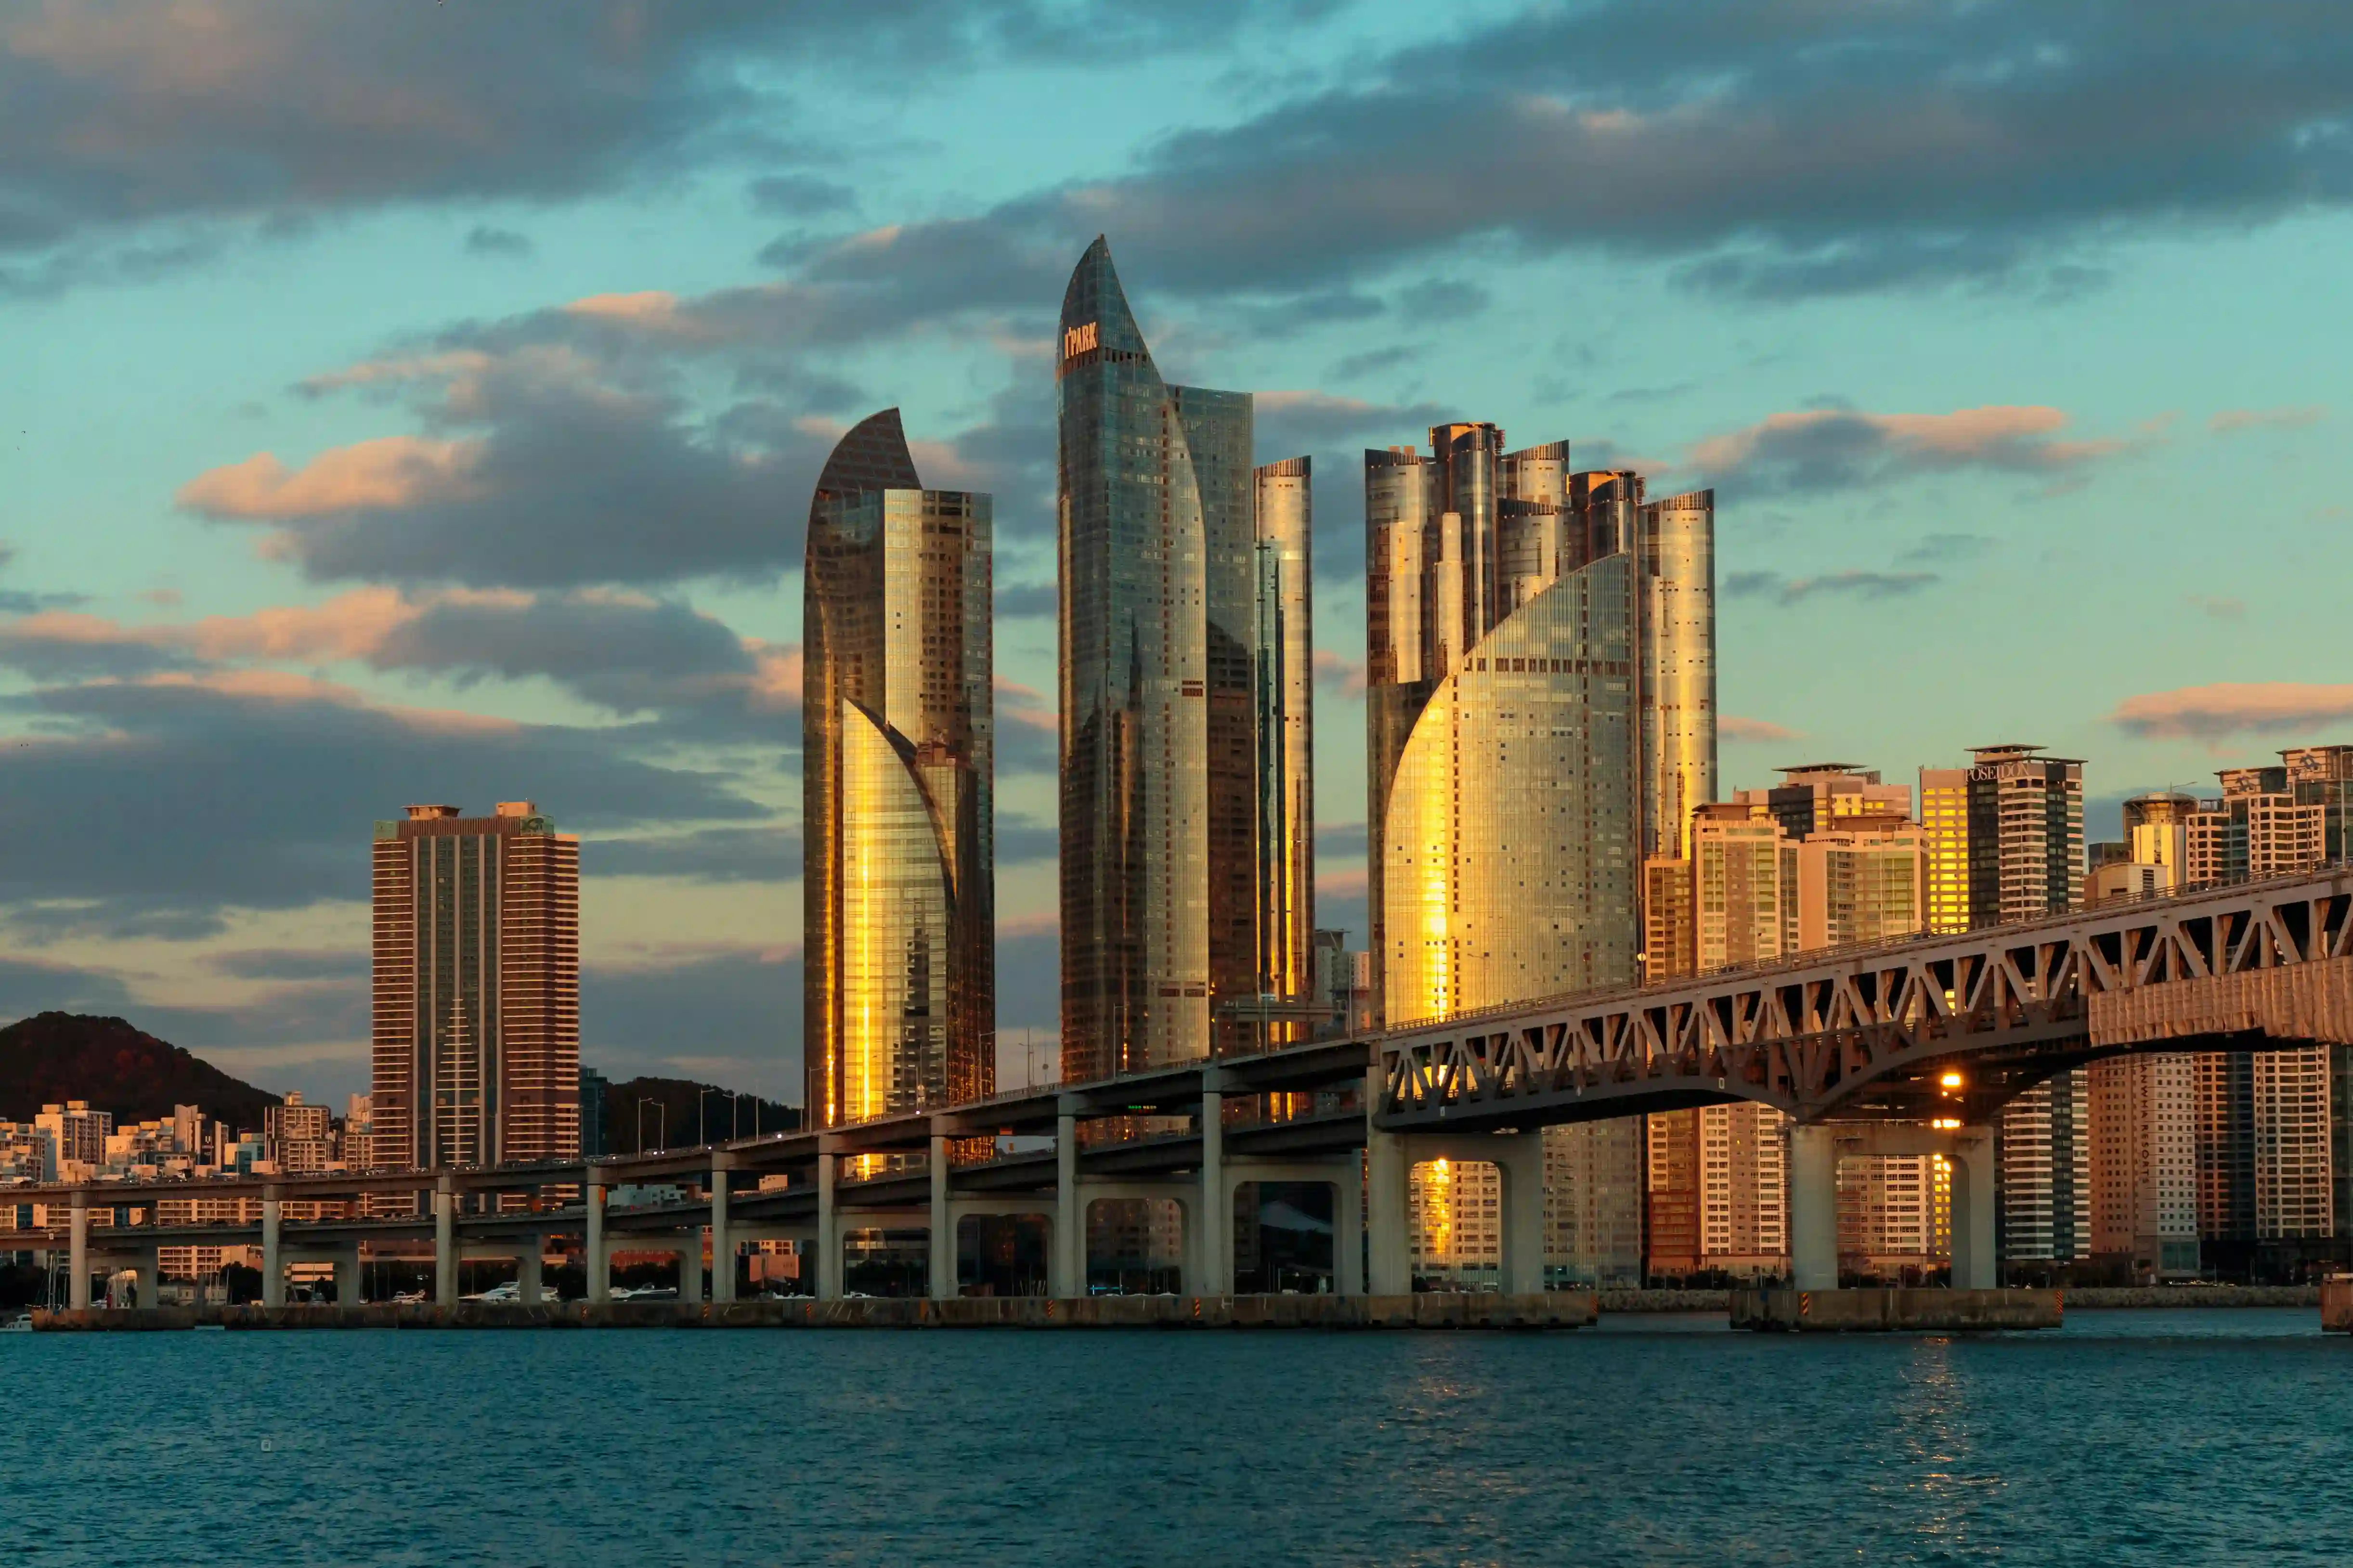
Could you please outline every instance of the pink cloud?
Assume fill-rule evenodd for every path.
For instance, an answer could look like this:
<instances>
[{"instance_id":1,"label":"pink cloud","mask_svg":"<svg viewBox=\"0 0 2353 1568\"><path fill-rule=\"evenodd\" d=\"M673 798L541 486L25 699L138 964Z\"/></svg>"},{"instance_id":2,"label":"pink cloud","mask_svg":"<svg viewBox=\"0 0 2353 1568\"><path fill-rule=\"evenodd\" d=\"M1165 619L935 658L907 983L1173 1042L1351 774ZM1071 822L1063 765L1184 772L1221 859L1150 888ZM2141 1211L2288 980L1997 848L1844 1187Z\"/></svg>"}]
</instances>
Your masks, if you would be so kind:
<instances>
[{"instance_id":1,"label":"pink cloud","mask_svg":"<svg viewBox=\"0 0 2353 1568\"><path fill-rule=\"evenodd\" d=\"M1363 696L1366 688L1366 670L1363 662L1351 660L1330 649L1317 647L1313 654L1313 668L1315 681L1332 688L1342 697L1356 698Z\"/></svg>"},{"instance_id":2,"label":"pink cloud","mask_svg":"<svg viewBox=\"0 0 2353 1568\"><path fill-rule=\"evenodd\" d=\"M1748 743L1781 743L1805 738L1802 732L1768 721L1722 714L1717 721L1719 738L1727 741Z\"/></svg>"},{"instance_id":3,"label":"pink cloud","mask_svg":"<svg viewBox=\"0 0 2353 1568\"><path fill-rule=\"evenodd\" d=\"M2322 405L2276 406L2269 409L2235 409L2220 411L2211 417L2208 428L2214 434L2229 434L2261 428L2298 428L2316 424L2327 416L2327 410Z\"/></svg>"},{"instance_id":4,"label":"pink cloud","mask_svg":"<svg viewBox=\"0 0 2353 1568\"><path fill-rule=\"evenodd\" d=\"M2242 732L2266 733L2306 731L2328 723L2353 721L2353 684L2263 682L2212 684L2128 698L2109 715L2110 721L2136 735L2155 739L2215 739Z\"/></svg>"},{"instance_id":5,"label":"pink cloud","mask_svg":"<svg viewBox=\"0 0 2353 1568\"><path fill-rule=\"evenodd\" d=\"M215 517L281 520L306 518L354 510L396 509L428 500L460 500L476 492L470 473L482 450L480 442L390 436L328 450L300 469L288 469L272 453L259 453L238 463L209 470L185 484L175 497L182 505Z\"/></svg>"},{"instance_id":6,"label":"pink cloud","mask_svg":"<svg viewBox=\"0 0 2353 1568\"><path fill-rule=\"evenodd\" d=\"M1059 715L1044 694L1030 687L999 675L994 678L993 688L1000 715L1012 721L1050 735L1059 734Z\"/></svg>"},{"instance_id":7,"label":"pink cloud","mask_svg":"<svg viewBox=\"0 0 2353 1568\"><path fill-rule=\"evenodd\" d=\"M749 696L753 710L763 712L797 711L803 705L805 663L801 644L773 644L747 638L744 645L754 659L754 668L750 677Z\"/></svg>"}]
</instances>

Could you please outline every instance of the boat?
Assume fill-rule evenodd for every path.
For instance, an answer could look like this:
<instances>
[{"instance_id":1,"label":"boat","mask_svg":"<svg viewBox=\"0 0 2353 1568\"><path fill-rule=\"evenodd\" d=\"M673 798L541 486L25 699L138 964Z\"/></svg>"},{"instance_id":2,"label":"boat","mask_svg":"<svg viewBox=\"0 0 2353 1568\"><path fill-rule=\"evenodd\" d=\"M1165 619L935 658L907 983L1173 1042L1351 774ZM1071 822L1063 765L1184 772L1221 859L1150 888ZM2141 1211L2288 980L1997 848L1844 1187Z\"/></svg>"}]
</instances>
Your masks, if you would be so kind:
<instances>
[{"instance_id":1,"label":"boat","mask_svg":"<svg viewBox=\"0 0 2353 1568\"><path fill-rule=\"evenodd\" d=\"M23 1311L4 1322L0 1322L0 1332L31 1332L34 1327L32 1316L29 1311Z\"/></svg>"}]
</instances>

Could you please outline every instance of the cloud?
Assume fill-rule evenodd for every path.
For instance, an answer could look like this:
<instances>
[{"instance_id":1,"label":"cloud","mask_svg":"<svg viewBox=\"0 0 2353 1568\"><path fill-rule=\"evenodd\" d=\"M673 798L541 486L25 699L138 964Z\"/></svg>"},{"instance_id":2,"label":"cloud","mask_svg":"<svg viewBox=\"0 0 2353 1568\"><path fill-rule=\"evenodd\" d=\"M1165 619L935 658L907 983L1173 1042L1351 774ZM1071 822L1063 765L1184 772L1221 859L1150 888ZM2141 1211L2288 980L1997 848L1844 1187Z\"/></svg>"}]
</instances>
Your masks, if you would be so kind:
<instances>
[{"instance_id":1,"label":"cloud","mask_svg":"<svg viewBox=\"0 0 2353 1568\"><path fill-rule=\"evenodd\" d=\"M754 206L764 213L797 217L820 216L856 209L857 195L849 186L805 174L786 174L761 177L754 181L749 189Z\"/></svg>"},{"instance_id":2,"label":"cloud","mask_svg":"<svg viewBox=\"0 0 2353 1568\"><path fill-rule=\"evenodd\" d=\"M796 949L760 945L683 944L584 961L581 981L582 1060L612 1077L649 1073L690 1076L797 1102L801 1100L803 959Z\"/></svg>"},{"instance_id":3,"label":"cloud","mask_svg":"<svg viewBox=\"0 0 2353 1568\"><path fill-rule=\"evenodd\" d=\"M228 909L283 910L366 897L368 824L411 801L539 799L565 829L595 834L756 821L768 816L725 774L653 763L631 752L639 737L628 728L582 729L379 705L332 683L268 670L174 670L50 686L0 700L20 721L22 740L0 751L0 833L13 847L0 866L0 900L17 920L90 931L156 931L160 919L178 922L170 934L187 936L218 929Z\"/></svg>"},{"instance_id":4,"label":"cloud","mask_svg":"<svg viewBox=\"0 0 2353 1568\"><path fill-rule=\"evenodd\" d=\"M2085 0L2060 7L2021 0L1869 6L1808 0L1703 0L1674 7L1598 0L1498 16L1439 40L1421 38L1229 122L1166 135L1125 173L1030 191L979 213L895 226L857 253L779 249L777 260L831 276L862 267L866 289L927 314L999 305L1102 231L1153 264L1148 287L1201 298L1324 293L1468 248L1520 258L1571 252L1674 262L1671 276L1688 288L1766 299L1974 283L2064 298L2098 284L2102 252L2131 236L2247 228L2353 197L2353 42L2325 4L2285 4L2265 12L2265 47L2249 48L2242 19L2189 0Z\"/></svg>"},{"instance_id":5,"label":"cloud","mask_svg":"<svg viewBox=\"0 0 2353 1568\"><path fill-rule=\"evenodd\" d=\"M1996 541L1986 535L1955 532L1939 532L1927 535L1897 556L1897 563L1942 564L1958 563L1977 558L1995 549Z\"/></svg>"},{"instance_id":6,"label":"cloud","mask_svg":"<svg viewBox=\"0 0 2353 1568\"><path fill-rule=\"evenodd\" d=\"M470 255L507 258L529 257L534 253L535 247L528 236L518 231L477 224L469 231L464 242L464 249Z\"/></svg>"},{"instance_id":7,"label":"cloud","mask_svg":"<svg viewBox=\"0 0 2353 1568\"><path fill-rule=\"evenodd\" d=\"M656 740L752 740L790 744L797 739L801 671L798 647L746 639L679 599L598 588L537 593L457 589L417 593L371 586L313 605L270 607L239 616L133 626L82 613L47 612L0 624L0 663L42 679L98 676L252 681L291 679L266 669L224 668L244 661L358 664L379 672L448 677L462 682L545 679L619 717L650 721L631 737L640 744Z\"/></svg>"},{"instance_id":8,"label":"cloud","mask_svg":"<svg viewBox=\"0 0 2353 1568\"><path fill-rule=\"evenodd\" d=\"M779 7L762 0L707 0L689 6L587 0L562 7L385 5L336 16L299 0L216 0L161 6L139 0L36 0L0 10L0 253L30 258L0 269L0 292L46 290L186 266L217 252L222 226L285 233L332 216L403 204L561 200L676 178L698 163L757 156L774 164L854 163L855 142L787 142L774 128L809 121L798 95L813 82L883 71L910 85L936 71L973 72L989 62L1132 58L1223 47L1265 6L1234 0L1176 11L1141 0L1020 0L978 8L942 0L873 0L855 7Z\"/></svg>"},{"instance_id":9,"label":"cloud","mask_svg":"<svg viewBox=\"0 0 2353 1568\"><path fill-rule=\"evenodd\" d=\"M2054 407L1989 406L1939 414L1873 414L1842 408L1815 408L1773 415L1756 425L1705 438L1693 446L1686 461L1712 484L1748 494L1819 493L1871 487L1926 474L1968 469L2054 476L2134 449L2134 441L2062 439L2069 416Z\"/></svg>"},{"instance_id":10,"label":"cloud","mask_svg":"<svg viewBox=\"0 0 2353 1568\"><path fill-rule=\"evenodd\" d=\"M681 879L702 882L786 882L802 876L803 842L797 828L774 823L598 839L583 845L583 875Z\"/></svg>"},{"instance_id":11,"label":"cloud","mask_svg":"<svg viewBox=\"0 0 2353 1568\"><path fill-rule=\"evenodd\" d=\"M479 494L466 474L481 457L480 444L391 436L327 451L300 470L290 470L267 451L203 474L182 487L176 498L181 504L216 519L291 521L343 513L401 509L430 501L458 501Z\"/></svg>"},{"instance_id":12,"label":"cloud","mask_svg":"<svg viewBox=\"0 0 2353 1568\"><path fill-rule=\"evenodd\" d=\"M1717 721L1718 734L1722 740L1737 743L1784 743L1806 738L1803 732L1769 721L1721 714Z\"/></svg>"},{"instance_id":13,"label":"cloud","mask_svg":"<svg viewBox=\"0 0 2353 1568\"><path fill-rule=\"evenodd\" d=\"M995 614L999 620L1030 617L1050 617L1056 615L1059 604L1059 587L1054 583L998 584L995 595Z\"/></svg>"},{"instance_id":14,"label":"cloud","mask_svg":"<svg viewBox=\"0 0 2353 1568\"><path fill-rule=\"evenodd\" d=\"M1344 698L1361 698L1366 689L1366 671L1363 661L1349 659L1330 649L1318 647L1313 651L1313 667L1314 679Z\"/></svg>"},{"instance_id":15,"label":"cloud","mask_svg":"<svg viewBox=\"0 0 2353 1568\"><path fill-rule=\"evenodd\" d=\"M2305 733L2331 723L2353 721L2353 686L2263 681L2258 683L2221 683L2131 697L2109 714L2109 721L2140 738L2213 740L2240 733Z\"/></svg>"},{"instance_id":16,"label":"cloud","mask_svg":"<svg viewBox=\"0 0 2353 1568\"><path fill-rule=\"evenodd\" d=\"M2215 434L2230 434L2262 428L2291 429L2304 427L2316 423L2327 417L2327 410L2319 405L2258 409L2235 409L2217 412L2209 420L2209 430Z\"/></svg>"},{"instance_id":17,"label":"cloud","mask_svg":"<svg viewBox=\"0 0 2353 1568\"><path fill-rule=\"evenodd\" d=\"M1726 598L1768 597L1785 605L1824 595L1873 601L1899 597L1921 592L1941 580L1937 574L1923 571L1884 572L1852 569L1808 577L1788 578L1771 572L1752 571L1729 574L1723 582Z\"/></svg>"},{"instance_id":18,"label":"cloud","mask_svg":"<svg viewBox=\"0 0 2353 1568\"><path fill-rule=\"evenodd\" d=\"M1058 825L1051 822L1039 822L1014 812L1000 812L996 822L994 842L997 865L1001 867L1050 861L1059 858L1060 840Z\"/></svg>"},{"instance_id":19,"label":"cloud","mask_svg":"<svg viewBox=\"0 0 2353 1568\"><path fill-rule=\"evenodd\" d=\"M1363 859L1367 850L1367 824L1359 822L1319 823L1316 828L1314 851L1316 858Z\"/></svg>"},{"instance_id":20,"label":"cloud","mask_svg":"<svg viewBox=\"0 0 2353 1568\"><path fill-rule=\"evenodd\" d=\"M178 492L183 506L216 522L263 526L263 552L293 564L309 579L543 587L607 583L664 583L712 574L763 581L797 563L808 494L831 441L828 429L744 406L706 421L655 368L620 359L599 362L559 344L500 352L456 342L343 368L310 384L314 395L377 389L409 396L420 417L456 434L385 437L324 451L295 469L265 452L196 476ZM638 335L663 308L634 302L581 301L592 321Z\"/></svg>"},{"instance_id":21,"label":"cloud","mask_svg":"<svg viewBox=\"0 0 2353 1568\"><path fill-rule=\"evenodd\" d=\"M2193 594L2185 596L2184 602L2219 622L2238 622L2244 618L2247 608L2245 602L2241 598Z\"/></svg>"}]
</instances>

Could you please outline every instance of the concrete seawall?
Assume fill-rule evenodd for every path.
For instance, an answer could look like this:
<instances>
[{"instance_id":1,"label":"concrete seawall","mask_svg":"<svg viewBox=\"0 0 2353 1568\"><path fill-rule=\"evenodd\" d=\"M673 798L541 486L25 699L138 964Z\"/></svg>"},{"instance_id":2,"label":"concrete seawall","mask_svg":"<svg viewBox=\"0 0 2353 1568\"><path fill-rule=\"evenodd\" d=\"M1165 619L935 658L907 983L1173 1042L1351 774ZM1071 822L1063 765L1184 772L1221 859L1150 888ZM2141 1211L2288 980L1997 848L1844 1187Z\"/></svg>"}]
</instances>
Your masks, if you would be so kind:
<instances>
[{"instance_id":1,"label":"concrete seawall","mask_svg":"<svg viewBox=\"0 0 2353 1568\"><path fill-rule=\"evenodd\" d=\"M2272 1286L2218 1285L2115 1288L2070 1288L2063 1291L2067 1306L2082 1310L2314 1308L2321 1302L2319 1286Z\"/></svg>"},{"instance_id":2,"label":"concrete seawall","mask_svg":"<svg viewBox=\"0 0 2353 1568\"><path fill-rule=\"evenodd\" d=\"M449 1308L424 1305L179 1308L35 1312L34 1326L39 1331L142 1331L217 1327L227 1330L528 1328L1113 1329L1477 1330L1561 1330L1591 1326L1598 1314L1592 1293L1569 1291L1519 1296L1451 1294L1377 1297L1305 1296L1026 1298L778 1300L702 1305L659 1302L566 1303L544 1306L463 1302Z\"/></svg>"},{"instance_id":3,"label":"concrete seawall","mask_svg":"<svg viewBox=\"0 0 2353 1568\"><path fill-rule=\"evenodd\" d=\"M2061 1291L2042 1289L1852 1289L1809 1291L1788 1289L1745 1289L1733 1290L1730 1315L1733 1328L1773 1331L1823 1332L1970 1331L2057 1328L2062 1322Z\"/></svg>"}]
</instances>

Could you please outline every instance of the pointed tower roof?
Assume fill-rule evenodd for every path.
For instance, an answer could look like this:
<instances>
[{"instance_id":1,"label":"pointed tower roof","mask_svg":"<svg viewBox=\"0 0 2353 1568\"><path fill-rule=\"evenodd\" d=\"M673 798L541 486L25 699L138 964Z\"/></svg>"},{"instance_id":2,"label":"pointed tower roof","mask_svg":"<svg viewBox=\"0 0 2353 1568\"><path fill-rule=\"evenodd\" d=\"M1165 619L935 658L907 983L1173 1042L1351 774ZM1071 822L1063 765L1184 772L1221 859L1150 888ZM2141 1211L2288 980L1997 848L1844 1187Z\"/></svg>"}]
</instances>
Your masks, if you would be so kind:
<instances>
[{"instance_id":1,"label":"pointed tower roof","mask_svg":"<svg viewBox=\"0 0 2353 1568\"><path fill-rule=\"evenodd\" d=\"M884 489L923 489L905 438L899 408L892 407L871 416L848 430L834 447L817 482L817 499Z\"/></svg>"},{"instance_id":2,"label":"pointed tower roof","mask_svg":"<svg viewBox=\"0 0 2353 1568\"><path fill-rule=\"evenodd\" d=\"M1114 268L1105 237L1099 235L1079 261L1067 286L1060 320L1064 345L1059 358L1064 362L1072 357L1071 334L1093 328L1094 339L1089 346L1149 357L1149 353L1129 308Z\"/></svg>"}]
</instances>

